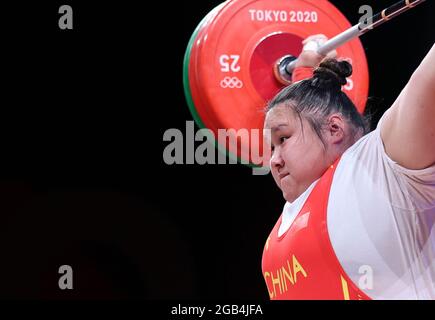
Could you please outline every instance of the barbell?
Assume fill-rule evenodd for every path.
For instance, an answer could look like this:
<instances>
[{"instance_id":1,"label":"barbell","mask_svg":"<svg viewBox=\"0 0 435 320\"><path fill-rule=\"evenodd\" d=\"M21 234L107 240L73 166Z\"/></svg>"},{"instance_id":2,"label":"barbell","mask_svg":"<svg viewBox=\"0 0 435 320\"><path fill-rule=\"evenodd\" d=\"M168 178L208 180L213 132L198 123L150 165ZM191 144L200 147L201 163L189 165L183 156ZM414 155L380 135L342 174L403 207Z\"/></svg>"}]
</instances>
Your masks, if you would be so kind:
<instances>
[{"instance_id":1,"label":"barbell","mask_svg":"<svg viewBox=\"0 0 435 320\"><path fill-rule=\"evenodd\" d=\"M318 49L319 53L325 55L330 51L337 50L338 56L351 62L354 72L342 89L354 103L359 112L363 113L368 95L369 77L367 60L359 36L426 0L402 0L361 22L353 26L339 10L327 0L229 0L222 3L209 12L193 32L186 50L183 66L183 78L184 90L188 106L194 119L199 127L210 129L217 138L219 129L250 130L263 128L265 104L286 85L290 83L292 70L296 60L302 49L302 41L308 36L321 33L331 39ZM226 151L229 156L249 165L262 165L252 160L252 141L245 142L238 139L238 143L227 143L223 146L216 139L216 146ZM262 139L261 134L256 147L262 150Z\"/></svg>"}]
</instances>

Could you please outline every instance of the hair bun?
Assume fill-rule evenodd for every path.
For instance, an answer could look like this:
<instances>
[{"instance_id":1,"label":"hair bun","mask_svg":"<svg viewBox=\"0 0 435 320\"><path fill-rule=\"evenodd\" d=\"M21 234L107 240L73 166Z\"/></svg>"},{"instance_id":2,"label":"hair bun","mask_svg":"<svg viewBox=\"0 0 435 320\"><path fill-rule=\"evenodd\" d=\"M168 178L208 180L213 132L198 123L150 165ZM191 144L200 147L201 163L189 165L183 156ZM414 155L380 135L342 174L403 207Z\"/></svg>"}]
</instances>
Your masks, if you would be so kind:
<instances>
[{"instance_id":1,"label":"hair bun","mask_svg":"<svg viewBox=\"0 0 435 320\"><path fill-rule=\"evenodd\" d=\"M341 91L341 86L347 84L347 80L346 78L352 75L352 67L350 63L344 60L338 60L329 58L322 61L319 66L314 71L313 80L312 84L317 87L328 88L336 88Z\"/></svg>"}]
</instances>

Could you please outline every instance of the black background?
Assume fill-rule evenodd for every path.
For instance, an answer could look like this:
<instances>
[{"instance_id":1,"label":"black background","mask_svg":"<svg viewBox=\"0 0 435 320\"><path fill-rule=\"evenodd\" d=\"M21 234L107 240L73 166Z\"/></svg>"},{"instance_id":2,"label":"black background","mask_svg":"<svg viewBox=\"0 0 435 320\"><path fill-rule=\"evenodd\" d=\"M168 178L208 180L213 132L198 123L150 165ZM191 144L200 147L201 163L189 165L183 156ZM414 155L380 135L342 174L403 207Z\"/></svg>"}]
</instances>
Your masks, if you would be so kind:
<instances>
[{"instance_id":1,"label":"black background","mask_svg":"<svg viewBox=\"0 0 435 320\"><path fill-rule=\"evenodd\" d=\"M199 21L221 1L134 2L130 1L31 1L0 5L2 48L0 128L1 137L0 200L0 299L116 299L120 298L173 299L269 299L261 272L261 256L264 242L278 217L284 201L271 176L252 176L250 168L240 165L164 165L162 155L167 142L163 142L163 133L171 127L184 131L186 121L192 120L183 93L182 74L183 58L189 38ZM424 4L365 35L361 39L366 51L370 73L370 94L377 102L373 124L392 103L434 41L435 2L428 0ZM395 1L332 1L352 23L358 22L358 7L370 3L376 12ZM58 29L58 10L61 4L70 4L74 11L74 30ZM65 264L72 266L74 273L74 289L62 291L58 286L58 268Z\"/></svg>"}]
</instances>

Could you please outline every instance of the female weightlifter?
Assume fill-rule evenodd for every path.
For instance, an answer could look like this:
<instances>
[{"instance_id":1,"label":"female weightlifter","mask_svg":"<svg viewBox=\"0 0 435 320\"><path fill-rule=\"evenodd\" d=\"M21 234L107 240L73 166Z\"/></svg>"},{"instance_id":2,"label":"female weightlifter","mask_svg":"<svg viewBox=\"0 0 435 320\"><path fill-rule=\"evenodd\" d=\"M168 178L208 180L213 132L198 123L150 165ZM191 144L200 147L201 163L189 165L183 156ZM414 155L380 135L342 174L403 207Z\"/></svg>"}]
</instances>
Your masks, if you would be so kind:
<instances>
[{"instance_id":1,"label":"female weightlifter","mask_svg":"<svg viewBox=\"0 0 435 320\"><path fill-rule=\"evenodd\" d=\"M435 299L435 45L431 48L394 103L383 115L374 131L367 133L366 123L351 101L341 89L352 72L352 67L348 62L320 56L315 49L326 37L319 35L308 38L293 73L294 83L286 87L268 103L264 127L266 140L272 147L271 172L286 201L282 213L265 244L262 262L262 272L271 299Z\"/></svg>"}]
</instances>

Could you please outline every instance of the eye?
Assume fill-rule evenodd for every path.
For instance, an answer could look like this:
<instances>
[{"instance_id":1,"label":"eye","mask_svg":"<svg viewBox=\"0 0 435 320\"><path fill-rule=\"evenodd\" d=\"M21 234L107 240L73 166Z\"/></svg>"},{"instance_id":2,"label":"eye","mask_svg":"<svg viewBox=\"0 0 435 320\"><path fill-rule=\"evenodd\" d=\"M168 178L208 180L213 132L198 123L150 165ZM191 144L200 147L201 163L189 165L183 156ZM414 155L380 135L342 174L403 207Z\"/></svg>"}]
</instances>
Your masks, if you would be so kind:
<instances>
[{"instance_id":1,"label":"eye","mask_svg":"<svg viewBox=\"0 0 435 320\"><path fill-rule=\"evenodd\" d=\"M282 137L279 139L280 143L284 143L289 137Z\"/></svg>"}]
</instances>

